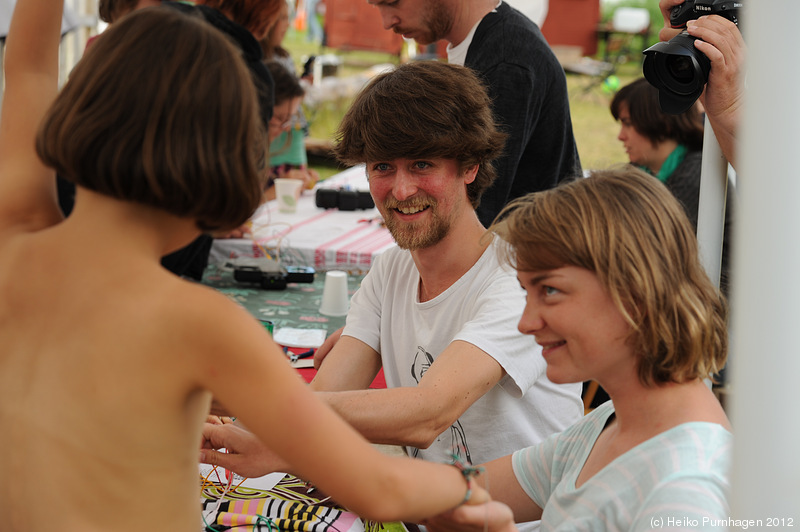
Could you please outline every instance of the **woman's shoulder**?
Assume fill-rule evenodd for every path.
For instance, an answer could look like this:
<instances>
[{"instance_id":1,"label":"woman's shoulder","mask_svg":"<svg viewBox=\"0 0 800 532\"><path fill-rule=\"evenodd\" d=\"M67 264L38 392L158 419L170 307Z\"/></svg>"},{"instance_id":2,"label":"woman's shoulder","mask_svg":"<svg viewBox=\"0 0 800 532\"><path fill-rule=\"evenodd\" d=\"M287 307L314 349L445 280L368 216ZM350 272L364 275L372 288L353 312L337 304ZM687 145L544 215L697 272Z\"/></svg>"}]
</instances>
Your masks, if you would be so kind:
<instances>
[{"instance_id":1,"label":"woman's shoulder","mask_svg":"<svg viewBox=\"0 0 800 532\"><path fill-rule=\"evenodd\" d=\"M574 424L560 433L553 436L559 448L568 448L570 453L575 449L575 446L582 447L591 447L605 427L614 420L615 414L613 403L609 400L588 413Z\"/></svg>"},{"instance_id":2,"label":"woman's shoulder","mask_svg":"<svg viewBox=\"0 0 800 532\"><path fill-rule=\"evenodd\" d=\"M651 469L661 471L663 479L677 479L700 476L712 478L725 478L731 462L733 439L733 434L720 424L703 421L691 421L673 427L652 438L640 446L633 454L638 461L646 462Z\"/></svg>"}]
</instances>

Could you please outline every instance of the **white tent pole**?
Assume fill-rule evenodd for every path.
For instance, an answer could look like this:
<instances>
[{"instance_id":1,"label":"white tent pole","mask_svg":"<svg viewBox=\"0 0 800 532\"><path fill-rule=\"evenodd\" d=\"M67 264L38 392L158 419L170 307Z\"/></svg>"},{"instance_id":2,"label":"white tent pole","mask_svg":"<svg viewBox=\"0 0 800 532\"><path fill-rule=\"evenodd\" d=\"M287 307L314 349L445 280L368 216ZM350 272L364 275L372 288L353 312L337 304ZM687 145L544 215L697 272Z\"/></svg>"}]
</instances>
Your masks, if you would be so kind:
<instances>
[{"instance_id":1,"label":"white tent pole","mask_svg":"<svg viewBox=\"0 0 800 532\"><path fill-rule=\"evenodd\" d=\"M728 163L723 154L707 118L705 122L699 201L699 208L697 226L697 237L702 261L707 273L716 286L719 287L724 229L727 183L727 171Z\"/></svg>"},{"instance_id":2,"label":"white tent pole","mask_svg":"<svg viewBox=\"0 0 800 532\"><path fill-rule=\"evenodd\" d=\"M732 420L735 436L731 508L733 518L762 520L749 528L788 530L800 529L800 338L800 164L797 157L800 152L800 72L791 54L796 48L797 22L800 18L800 3L796 0L758 0L745 3L743 22L748 49L747 93L742 128L738 135L741 160L737 181L737 214L735 229L732 299L732 348L736 362L732 366Z\"/></svg>"}]
</instances>

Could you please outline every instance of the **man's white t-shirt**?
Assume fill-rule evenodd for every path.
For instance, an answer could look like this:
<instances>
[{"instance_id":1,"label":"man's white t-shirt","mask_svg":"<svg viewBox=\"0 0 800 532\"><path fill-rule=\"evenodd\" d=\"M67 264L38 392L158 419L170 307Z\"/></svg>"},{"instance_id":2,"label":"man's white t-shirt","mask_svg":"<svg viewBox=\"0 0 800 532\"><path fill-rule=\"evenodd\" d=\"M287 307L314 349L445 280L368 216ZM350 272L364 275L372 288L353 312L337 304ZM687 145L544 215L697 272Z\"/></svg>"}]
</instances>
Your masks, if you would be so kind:
<instances>
[{"instance_id":1,"label":"man's white t-shirt","mask_svg":"<svg viewBox=\"0 0 800 532\"><path fill-rule=\"evenodd\" d=\"M562 431L579 420L583 413L579 384L557 385L550 382L545 375L546 364L533 337L521 334L516 328L524 307L524 296L513 270L501 263L497 248L502 241L497 236L472 268L444 292L431 300L419 303L419 275L410 253L399 248L392 248L377 257L352 299L343 334L358 338L380 353L388 387L415 387L427 369L454 339L468 342L484 351L502 366L506 374L497 385L477 401L427 449L408 448L408 454L436 462L449 462L454 448L463 449L462 457L474 464L486 462L542 441L551 434Z\"/></svg>"}]
</instances>

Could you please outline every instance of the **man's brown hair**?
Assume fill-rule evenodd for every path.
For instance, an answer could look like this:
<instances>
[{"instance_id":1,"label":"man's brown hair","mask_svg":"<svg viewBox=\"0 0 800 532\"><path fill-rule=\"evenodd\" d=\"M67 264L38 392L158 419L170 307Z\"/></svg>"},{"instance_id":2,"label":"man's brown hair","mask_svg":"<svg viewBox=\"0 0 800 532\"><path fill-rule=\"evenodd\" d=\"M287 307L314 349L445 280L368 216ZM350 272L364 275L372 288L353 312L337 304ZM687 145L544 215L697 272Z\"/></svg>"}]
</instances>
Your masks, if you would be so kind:
<instances>
[{"instance_id":1,"label":"man's brown hair","mask_svg":"<svg viewBox=\"0 0 800 532\"><path fill-rule=\"evenodd\" d=\"M335 152L341 162L352 165L360 163L398 159L443 158L458 161L460 173L479 164L478 176L467 187L468 197L474 208L479 205L481 195L492 183L497 175L491 162L500 155L507 135L498 129L494 121L486 88L472 70L460 66L433 61L414 61L378 75L359 93L340 124Z\"/></svg>"}]
</instances>

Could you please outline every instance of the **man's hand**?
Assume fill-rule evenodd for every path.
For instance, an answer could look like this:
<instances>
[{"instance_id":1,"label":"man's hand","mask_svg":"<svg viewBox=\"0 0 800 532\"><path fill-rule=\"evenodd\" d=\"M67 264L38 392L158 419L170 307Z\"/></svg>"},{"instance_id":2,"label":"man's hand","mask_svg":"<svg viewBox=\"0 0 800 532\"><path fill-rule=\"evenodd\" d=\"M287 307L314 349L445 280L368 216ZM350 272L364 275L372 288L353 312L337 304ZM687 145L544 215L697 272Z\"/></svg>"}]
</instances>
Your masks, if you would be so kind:
<instances>
[{"instance_id":1,"label":"man's hand","mask_svg":"<svg viewBox=\"0 0 800 532\"><path fill-rule=\"evenodd\" d=\"M659 5L664 21L664 26L659 33L659 40L663 41L667 41L671 39L683 30L681 29L672 28L670 21L670 13L672 8L683 3L686 0L660 0Z\"/></svg>"},{"instance_id":2,"label":"man's hand","mask_svg":"<svg viewBox=\"0 0 800 532\"><path fill-rule=\"evenodd\" d=\"M517 532L512 511L508 506L496 501L491 501L472 506L468 503L448 512L427 520L422 523L430 532L453 532L458 531L487 532Z\"/></svg>"},{"instance_id":3,"label":"man's hand","mask_svg":"<svg viewBox=\"0 0 800 532\"><path fill-rule=\"evenodd\" d=\"M687 22L687 32L698 39L695 43L696 49L706 55L711 63L708 83L701 99L709 118L723 124L728 128L735 130L738 126L744 95L742 79L744 67L746 49L744 41L738 27L732 22L724 17L714 15Z\"/></svg>"},{"instance_id":4,"label":"man's hand","mask_svg":"<svg viewBox=\"0 0 800 532\"><path fill-rule=\"evenodd\" d=\"M221 467L234 472L244 477L259 477L276 471L285 472L290 472L289 465L277 456L254 435L245 429L233 424L214 424L206 423L203 430L203 440L200 453L200 462ZM217 449L224 449L228 452L221 452Z\"/></svg>"},{"instance_id":5,"label":"man's hand","mask_svg":"<svg viewBox=\"0 0 800 532\"><path fill-rule=\"evenodd\" d=\"M226 416L222 416L211 414L209 414L206 419L206 423L216 425L230 424L235 422L235 418L230 417Z\"/></svg>"}]
</instances>

